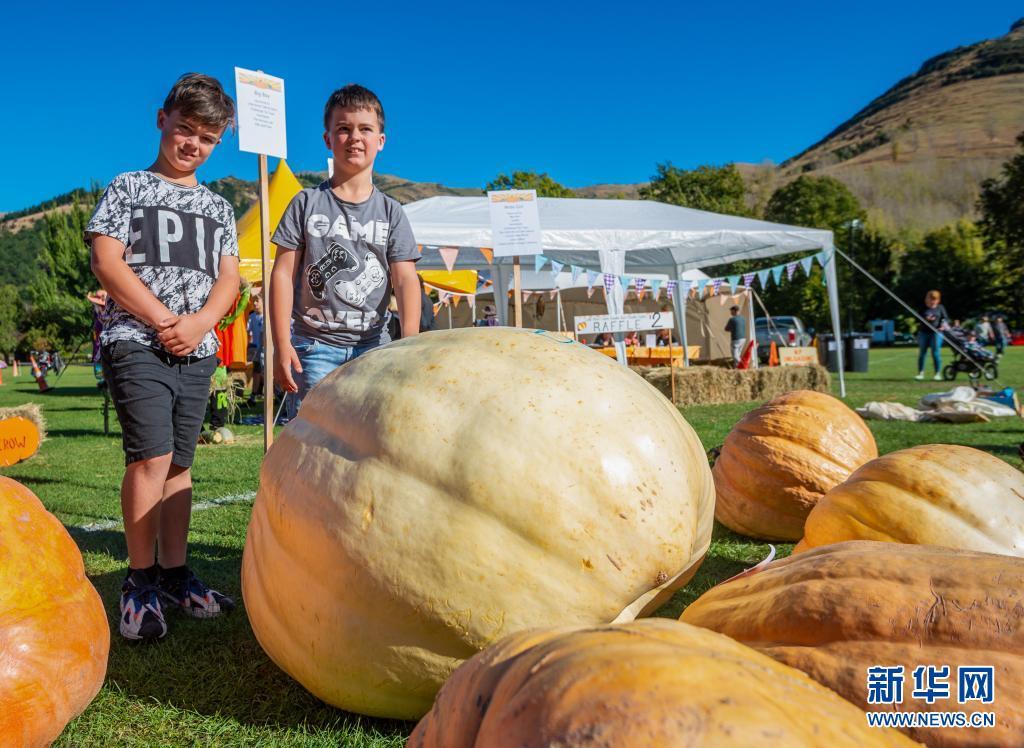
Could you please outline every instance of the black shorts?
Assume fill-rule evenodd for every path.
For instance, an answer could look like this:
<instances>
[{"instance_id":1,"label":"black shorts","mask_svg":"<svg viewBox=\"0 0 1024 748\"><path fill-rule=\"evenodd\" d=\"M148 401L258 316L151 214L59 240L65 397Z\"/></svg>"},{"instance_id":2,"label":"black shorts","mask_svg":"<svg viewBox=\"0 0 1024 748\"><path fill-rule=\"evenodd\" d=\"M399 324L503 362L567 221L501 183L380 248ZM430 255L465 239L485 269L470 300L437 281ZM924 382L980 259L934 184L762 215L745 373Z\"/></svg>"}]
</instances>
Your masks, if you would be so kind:
<instances>
[{"instance_id":1,"label":"black shorts","mask_svg":"<svg viewBox=\"0 0 1024 748\"><path fill-rule=\"evenodd\" d=\"M180 357L134 342L121 340L102 347L101 358L105 376L121 427L126 465L136 461L173 453L172 463L185 468L192 466L197 442L203 423L210 391L210 383L217 364L217 357L213 355L204 358Z\"/></svg>"}]
</instances>

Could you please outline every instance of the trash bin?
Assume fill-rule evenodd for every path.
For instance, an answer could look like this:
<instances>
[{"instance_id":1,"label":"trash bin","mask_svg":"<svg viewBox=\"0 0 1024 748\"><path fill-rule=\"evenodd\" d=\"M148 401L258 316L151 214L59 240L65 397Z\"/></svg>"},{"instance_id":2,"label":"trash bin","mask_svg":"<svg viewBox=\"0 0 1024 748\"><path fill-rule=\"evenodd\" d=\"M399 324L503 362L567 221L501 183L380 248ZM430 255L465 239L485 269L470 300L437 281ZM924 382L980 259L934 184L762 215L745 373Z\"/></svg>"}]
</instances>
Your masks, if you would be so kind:
<instances>
[{"instance_id":1,"label":"trash bin","mask_svg":"<svg viewBox=\"0 0 1024 748\"><path fill-rule=\"evenodd\" d=\"M827 370L834 373L839 371L839 353L837 343L833 335L826 333L818 334L817 341L819 361L822 365L826 366Z\"/></svg>"},{"instance_id":2,"label":"trash bin","mask_svg":"<svg viewBox=\"0 0 1024 748\"><path fill-rule=\"evenodd\" d=\"M871 334L862 332L852 332L844 335L844 367L846 371L857 372L868 372L869 366L869 354L871 339Z\"/></svg>"}]
</instances>

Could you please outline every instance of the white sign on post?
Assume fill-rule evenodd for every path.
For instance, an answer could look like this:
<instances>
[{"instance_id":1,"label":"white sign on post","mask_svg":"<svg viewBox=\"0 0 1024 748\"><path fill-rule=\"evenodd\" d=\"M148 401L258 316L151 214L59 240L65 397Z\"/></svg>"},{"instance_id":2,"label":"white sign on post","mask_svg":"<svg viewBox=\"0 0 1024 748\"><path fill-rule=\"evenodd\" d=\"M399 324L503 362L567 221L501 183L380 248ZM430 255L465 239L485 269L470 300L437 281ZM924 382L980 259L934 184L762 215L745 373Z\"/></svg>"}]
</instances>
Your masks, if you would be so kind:
<instances>
[{"instance_id":1,"label":"white sign on post","mask_svg":"<svg viewBox=\"0 0 1024 748\"><path fill-rule=\"evenodd\" d=\"M252 71L236 67L235 72L239 144L240 150L283 159L287 158L284 88L284 80L258 71Z\"/></svg>"},{"instance_id":2,"label":"white sign on post","mask_svg":"<svg viewBox=\"0 0 1024 748\"><path fill-rule=\"evenodd\" d=\"M622 333L646 330L671 329L675 326L672 312L653 312L649 313L614 315L580 316L574 317L576 335L610 333Z\"/></svg>"},{"instance_id":3,"label":"white sign on post","mask_svg":"<svg viewBox=\"0 0 1024 748\"><path fill-rule=\"evenodd\" d=\"M506 191L489 191L488 195L492 233L493 255L497 257L536 255L542 252L541 232L536 192L535 190L508 190Z\"/></svg>"}]
</instances>

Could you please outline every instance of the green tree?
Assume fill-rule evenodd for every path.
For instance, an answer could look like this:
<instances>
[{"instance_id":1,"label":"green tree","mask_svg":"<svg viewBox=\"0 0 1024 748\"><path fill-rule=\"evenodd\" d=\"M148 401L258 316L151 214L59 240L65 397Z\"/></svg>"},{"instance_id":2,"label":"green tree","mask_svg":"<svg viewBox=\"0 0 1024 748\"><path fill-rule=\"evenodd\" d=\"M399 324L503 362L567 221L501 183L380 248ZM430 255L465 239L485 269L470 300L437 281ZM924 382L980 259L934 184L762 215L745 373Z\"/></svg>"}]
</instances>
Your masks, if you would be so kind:
<instances>
[{"instance_id":1,"label":"green tree","mask_svg":"<svg viewBox=\"0 0 1024 748\"><path fill-rule=\"evenodd\" d=\"M574 197L575 193L569 188L555 181L545 173L538 174L530 171L514 171L510 176L502 173L486 185L485 190L534 189L539 197Z\"/></svg>"},{"instance_id":2,"label":"green tree","mask_svg":"<svg viewBox=\"0 0 1024 748\"><path fill-rule=\"evenodd\" d=\"M91 305L84 295L98 284L91 271L89 250L84 241L83 234L89 215L80 207L75 204L69 212L49 212L44 219L43 244L39 251L38 260L42 272L33 281L30 288L31 308L26 322L32 336L42 337L51 344L67 349L76 347L89 333L91 325Z\"/></svg>"},{"instance_id":3,"label":"green tree","mask_svg":"<svg viewBox=\"0 0 1024 748\"><path fill-rule=\"evenodd\" d=\"M648 185L640 189L641 198L663 202L706 211L743 216L751 215L746 202L746 186L743 178L733 163L720 166L703 165L693 170L680 169L669 163L657 164L657 172Z\"/></svg>"},{"instance_id":4,"label":"green tree","mask_svg":"<svg viewBox=\"0 0 1024 748\"><path fill-rule=\"evenodd\" d=\"M19 327L24 323L24 306L21 300L18 287L11 284L0 286L0 352L5 360L15 351L19 338Z\"/></svg>"},{"instance_id":5,"label":"green tree","mask_svg":"<svg viewBox=\"0 0 1024 748\"><path fill-rule=\"evenodd\" d=\"M923 304L924 295L933 288L942 292L943 305L952 318L961 319L986 310L991 303L989 276L983 243L979 232L973 224L965 220L927 233L919 244L908 250L903 260L898 285L899 294L907 303L916 308Z\"/></svg>"},{"instance_id":6,"label":"green tree","mask_svg":"<svg viewBox=\"0 0 1024 748\"><path fill-rule=\"evenodd\" d=\"M1009 308L1018 325L1024 315L1024 131L1016 139L1022 150L1003 165L1000 176L982 182L978 205L981 216L979 226L985 242L986 255L992 287L994 304Z\"/></svg>"}]
</instances>

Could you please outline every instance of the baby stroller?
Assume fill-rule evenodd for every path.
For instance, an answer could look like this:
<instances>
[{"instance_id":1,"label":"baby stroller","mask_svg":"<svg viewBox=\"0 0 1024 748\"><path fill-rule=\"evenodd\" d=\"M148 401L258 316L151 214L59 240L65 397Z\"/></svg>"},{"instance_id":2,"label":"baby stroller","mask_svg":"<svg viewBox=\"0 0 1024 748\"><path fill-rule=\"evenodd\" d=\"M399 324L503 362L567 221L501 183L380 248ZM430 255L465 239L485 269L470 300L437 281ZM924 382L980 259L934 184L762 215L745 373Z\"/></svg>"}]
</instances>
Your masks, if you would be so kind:
<instances>
[{"instance_id":1,"label":"baby stroller","mask_svg":"<svg viewBox=\"0 0 1024 748\"><path fill-rule=\"evenodd\" d=\"M996 362L996 355L992 352L985 349L976 342L970 342L966 333L961 328L952 328L943 332L963 353L954 348L954 361L944 367L942 373L945 380L950 381L955 380L958 373L963 372L967 374L970 380L975 382L980 378L987 380L994 380L998 378L998 368Z\"/></svg>"}]
</instances>

